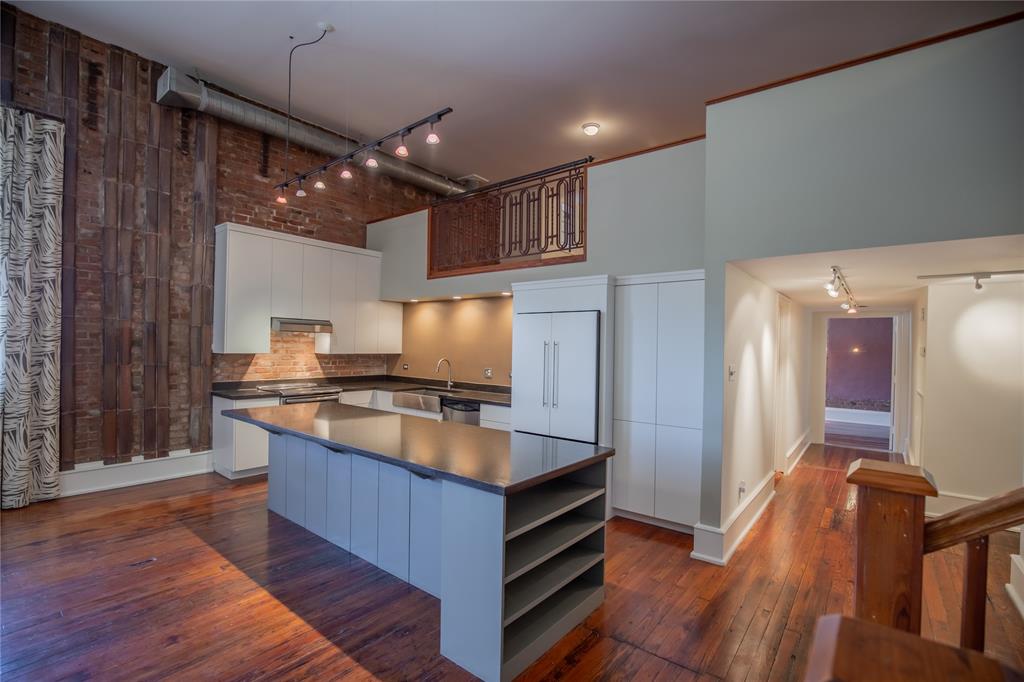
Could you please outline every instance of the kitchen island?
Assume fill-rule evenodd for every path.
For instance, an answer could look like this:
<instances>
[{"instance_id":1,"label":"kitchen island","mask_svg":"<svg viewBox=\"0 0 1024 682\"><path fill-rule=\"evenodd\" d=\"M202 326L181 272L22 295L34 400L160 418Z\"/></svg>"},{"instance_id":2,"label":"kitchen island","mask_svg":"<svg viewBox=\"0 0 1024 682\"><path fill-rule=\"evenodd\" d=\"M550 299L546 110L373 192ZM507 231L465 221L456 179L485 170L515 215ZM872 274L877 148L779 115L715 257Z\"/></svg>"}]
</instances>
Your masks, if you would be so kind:
<instances>
[{"instance_id":1,"label":"kitchen island","mask_svg":"<svg viewBox=\"0 0 1024 682\"><path fill-rule=\"evenodd\" d=\"M614 454L612 448L530 434L506 432L335 403L309 403L224 411L225 416L258 426L270 432L268 509L441 599L440 653L484 680L508 680L527 667L603 601L606 459Z\"/></svg>"}]
</instances>

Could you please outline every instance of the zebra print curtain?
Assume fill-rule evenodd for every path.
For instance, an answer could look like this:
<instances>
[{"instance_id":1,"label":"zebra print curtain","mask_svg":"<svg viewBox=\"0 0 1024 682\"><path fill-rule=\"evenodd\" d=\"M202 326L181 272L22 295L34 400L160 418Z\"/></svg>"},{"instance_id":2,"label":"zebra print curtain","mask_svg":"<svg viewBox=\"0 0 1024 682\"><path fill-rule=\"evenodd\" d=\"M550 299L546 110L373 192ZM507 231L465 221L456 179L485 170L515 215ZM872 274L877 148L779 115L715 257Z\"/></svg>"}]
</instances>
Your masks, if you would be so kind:
<instances>
[{"instance_id":1,"label":"zebra print curtain","mask_svg":"<svg viewBox=\"0 0 1024 682\"><path fill-rule=\"evenodd\" d=\"M0 506L5 509L24 506L35 501L57 497L60 493L59 442L63 159L64 155L64 124L4 107L0 124L0 277L0 447L2 451L2 474L0 478Z\"/></svg>"}]
</instances>

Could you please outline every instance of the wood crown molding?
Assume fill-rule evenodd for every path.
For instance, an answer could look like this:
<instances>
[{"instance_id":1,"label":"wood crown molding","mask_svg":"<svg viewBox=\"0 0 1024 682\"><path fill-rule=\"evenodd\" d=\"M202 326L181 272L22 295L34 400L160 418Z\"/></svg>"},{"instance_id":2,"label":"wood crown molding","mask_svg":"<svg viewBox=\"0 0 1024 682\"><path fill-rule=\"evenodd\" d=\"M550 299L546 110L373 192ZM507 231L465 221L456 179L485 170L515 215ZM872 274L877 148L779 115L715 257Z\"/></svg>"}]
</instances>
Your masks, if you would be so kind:
<instances>
[{"instance_id":1,"label":"wood crown molding","mask_svg":"<svg viewBox=\"0 0 1024 682\"><path fill-rule=\"evenodd\" d=\"M699 135L677 140L651 147L645 148L622 154L605 159L596 160L587 165L587 169L641 155L655 152L686 144L703 140L707 137L704 133Z\"/></svg>"},{"instance_id":2,"label":"wood crown molding","mask_svg":"<svg viewBox=\"0 0 1024 682\"><path fill-rule=\"evenodd\" d=\"M706 101L705 105L710 106L767 90L878 60L997 27L1024 19L1024 10L978 24L930 37L854 59L799 74L714 98Z\"/></svg>"}]
</instances>

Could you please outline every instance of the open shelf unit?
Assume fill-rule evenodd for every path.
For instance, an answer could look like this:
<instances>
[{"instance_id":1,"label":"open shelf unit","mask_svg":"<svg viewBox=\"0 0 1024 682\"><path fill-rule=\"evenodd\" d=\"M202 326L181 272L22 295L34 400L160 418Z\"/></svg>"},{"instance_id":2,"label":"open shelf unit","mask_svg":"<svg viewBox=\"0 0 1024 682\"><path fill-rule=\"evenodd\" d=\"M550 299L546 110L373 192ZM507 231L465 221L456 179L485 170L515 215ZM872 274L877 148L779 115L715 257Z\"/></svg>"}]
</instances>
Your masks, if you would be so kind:
<instances>
[{"instance_id":1,"label":"open shelf unit","mask_svg":"<svg viewBox=\"0 0 1024 682\"><path fill-rule=\"evenodd\" d=\"M525 491L507 496L505 514L504 588L502 615L502 680L508 680L518 674L582 620L604 600L605 505L606 462L602 461Z\"/></svg>"}]
</instances>

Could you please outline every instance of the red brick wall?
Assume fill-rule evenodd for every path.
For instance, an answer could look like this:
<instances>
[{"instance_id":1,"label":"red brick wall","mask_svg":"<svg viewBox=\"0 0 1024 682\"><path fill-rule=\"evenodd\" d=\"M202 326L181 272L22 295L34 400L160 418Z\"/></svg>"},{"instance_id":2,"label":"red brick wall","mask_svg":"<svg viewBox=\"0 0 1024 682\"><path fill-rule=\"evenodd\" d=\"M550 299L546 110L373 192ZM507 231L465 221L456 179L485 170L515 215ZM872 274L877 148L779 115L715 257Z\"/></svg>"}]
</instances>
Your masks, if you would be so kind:
<instances>
[{"instance_id":1,"label":"red brick wall","mask_svg":"<svg viewBox=\"0 0 1024 682\"><path fill-rule=\"evenodd\" d=\"M271 354L225 354L216 356L213 381L247 381L286 378L314 378L347 376L386 375L386 355L317 355L314 349L314 335L309 333L289 332L271 332Z\"/></svg>"},{"instance_id":2,"label":"red brick wall","mask_svg":"<svg viewBox=\"0 0 1024 682\"><path fill-rule=\"evenodd\" d=\"M426 204L430 194L383 176L358 171L352 182L329 176L327 192L310 191L305 201L293 198L287 208L275 204L272 186L284 176L283 141L193 112L162 107L152 100L161 65L4 5L0 48L0 92L3 103L64 120L66 128L65 155L62 380L62 468L89 461L123 462L138 454L153 458L177 449L206 449L210 442L210 381L219 380L384 373L383 356L317 356L311 353L312 338L277 339L269 356L211 355L213 227L220 222L230 221L363 247L366 222ZM293 171L321 163L326 158L294 147Z\"/></svg>"}]
</instances>

